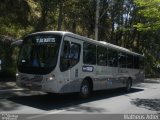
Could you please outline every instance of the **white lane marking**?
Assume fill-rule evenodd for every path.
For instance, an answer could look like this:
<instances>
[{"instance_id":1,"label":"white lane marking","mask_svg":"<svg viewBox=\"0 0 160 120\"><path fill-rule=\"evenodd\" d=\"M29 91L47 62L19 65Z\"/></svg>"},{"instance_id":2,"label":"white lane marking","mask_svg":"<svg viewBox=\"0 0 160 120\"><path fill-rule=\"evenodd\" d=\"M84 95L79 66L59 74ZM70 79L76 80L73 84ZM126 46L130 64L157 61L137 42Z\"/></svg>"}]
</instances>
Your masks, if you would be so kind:
<instances>
[{"instance_id":1,"label":"white lane marking","mask_svg":"<svg viewBox=\"0 0 160 120\"><path fill-rule=\"evenodd\" d=\"M58 111L54 111L43 114L39 115L32 116L25 118L29 120L37 118L46 116L50 114L55 114L66 111L64 110L56 110Z\"/></svg>"}]
</instances>

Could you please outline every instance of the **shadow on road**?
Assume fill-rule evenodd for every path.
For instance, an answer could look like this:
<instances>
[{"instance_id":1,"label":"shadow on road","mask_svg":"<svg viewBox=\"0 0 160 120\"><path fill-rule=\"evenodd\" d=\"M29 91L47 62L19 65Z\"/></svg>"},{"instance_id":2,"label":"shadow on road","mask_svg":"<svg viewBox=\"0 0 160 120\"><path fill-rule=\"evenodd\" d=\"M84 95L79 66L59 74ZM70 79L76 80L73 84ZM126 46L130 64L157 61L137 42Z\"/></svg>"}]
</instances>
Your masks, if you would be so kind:
<instances>
[{"instance_id":1,"label":"shadow on road","mask_svg":"<svg viewBox=\"0 0 160 120\"><path fill-rule=\"evenodd\" d=\"M136 98L138 99L133 99L131 102L131 104L138 106L136 107L141 107L149 110L156 111L160 111L160 99L142 99Z\"/></svg>"},{"instance_id":2,"label":"shadow on road","mask_svg":"<svg viewBox=\"0 0 160 120\"><path fill-rule=\"evenodd\" d=\"M88 112L101 112L104 110L100 108L85 107L79 106L80 104L89 102L99 100L110 98L117 96L125 95L126 93L123 89L115 89L113 90L109 90L93 92L93 93L89 98L84 100L85 99L81 99L76 95L78 94L73 94L55 95L54 94L52 95L46 94L42 95L38 95L24 96L12 97L7 99L7 100L20 104L31 107L43 110L48 110L46 111L57 109L55 110L60 110L68 107L75 106L76 106L76 108L80 110L84 110ZM143 89L138 89L132 88L130 92L128 93L127 94L131 94L131 93L143 91Z\"/></svg>"}]
</instances>

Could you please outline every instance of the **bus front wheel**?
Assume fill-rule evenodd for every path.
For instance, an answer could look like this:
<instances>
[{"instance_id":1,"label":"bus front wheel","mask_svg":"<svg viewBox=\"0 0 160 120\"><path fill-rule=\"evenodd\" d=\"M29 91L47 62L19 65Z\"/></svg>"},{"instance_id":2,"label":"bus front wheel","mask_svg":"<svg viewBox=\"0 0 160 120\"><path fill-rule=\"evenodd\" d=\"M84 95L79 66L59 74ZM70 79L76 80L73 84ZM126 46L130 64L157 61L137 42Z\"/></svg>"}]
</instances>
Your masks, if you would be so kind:
<instances>
[{"instance_id":1,"label":"bus front wheel","mask_svg":"<svg viewBox=\"0 0 160 120\"><path fill-rule=\"evenodd\" d=\"M80 88L80 97L82 98L86 98L90 95L91 91L91 87L89 81L85 80L82 82L82 84Z\"/></svg>"}]
</instances>

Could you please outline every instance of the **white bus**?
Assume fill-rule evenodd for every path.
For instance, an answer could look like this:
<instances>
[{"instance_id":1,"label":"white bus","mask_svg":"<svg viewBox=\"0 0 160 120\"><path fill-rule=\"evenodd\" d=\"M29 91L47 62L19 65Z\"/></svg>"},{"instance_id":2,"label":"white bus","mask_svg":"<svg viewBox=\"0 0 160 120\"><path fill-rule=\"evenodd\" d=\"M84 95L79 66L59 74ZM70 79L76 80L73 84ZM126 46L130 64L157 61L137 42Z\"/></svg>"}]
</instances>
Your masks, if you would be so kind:
<instances>
[{"instance_id":1,"label":"white bus","mask_svg":"<svg viewBox=\"0 0 160 120\"><path fill-rule=\"evenodd\" d=\"M124 87L128 92L131 88L132 84L140 82L144 80L143 59L143 55L138 54L130 51L130 50L105 42L93 40L73 33L60 31L45 31L31 34L25 37L22 43L21 48L19 55L18 62L18 73L16 74L17 78L17 85L24 88L28 88L32 90L38 90L43 91L49 93L66 93L79 92L82 97L88 97L92 91L117 88Z\"/></svg>"}]
</instances>

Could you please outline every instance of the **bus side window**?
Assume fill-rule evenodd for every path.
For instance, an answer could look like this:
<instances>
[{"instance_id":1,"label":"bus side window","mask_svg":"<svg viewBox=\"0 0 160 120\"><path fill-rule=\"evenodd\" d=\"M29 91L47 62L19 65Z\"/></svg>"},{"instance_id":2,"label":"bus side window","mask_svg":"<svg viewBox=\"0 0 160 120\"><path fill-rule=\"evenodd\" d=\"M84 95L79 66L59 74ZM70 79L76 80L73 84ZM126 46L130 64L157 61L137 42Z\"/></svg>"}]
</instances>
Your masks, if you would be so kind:
<instances>
[{"instance_id":1,"label":"bus side window","mask_svg":"<svg viewBox=\"0 0 160 120\"><path fill-rule=\"evenodd\" d=\"M134 66L133 67L134 62L133 59L133 55L128 54L127 57L127 68L133 68Z\"/></svg>"},{"instance_id":2,"label":"bus side window","mask_svg":"<svg viewBox=\"0 0 160 120\"><path fill-rule=\"evenodd\" d=\"M96 45L85 42L83 44L83 63L85 64L96 65Z\"/></svg>"},{"instance_id":3,"label":"bus side window","mask_svg":"<svg viewBox=\"0 0 160 120\"><path fill-rule=\"evenodd\" d=\"M76 43L71 43L71 45L69 41L64 41L64 45L63 45L61 54L60 63L60 67L61 71L65 71L69 69L69 68L74 66L75 65L79 62L80 56L81 45Z\"/></svg>"},{"instance_id":4,"label":"bus side window","mask_svg":"<svg viewBox=\"0 0 160 120\"><path fill-rule=\"evenodd\" d=\"M107 50L108 52L107 48L99 46L97 46L97 65L103 66L107 66Z\"/></svg>"},{"instance_id":5,"label":"bus side window","mask_svg":"<svg viewBox=\"0 0 160 120\"><path fill-rule=\"evenodd\" d=\"M69 41L64 41L61 54L60 59L60 69L61 71L65 71L65 70L69 69L70 65L69 52L70 54L70 45Z\"/></svg>"},{"instance_id":6,"label":"bus side window","mask_svg":"<svg viewBox=\"0 0 160 120\"><path fill-rule=\"evenodd\" d=\"M107 61L108 65L108 66L113 67L117 67L118 65L118 55L117 51L110 49L108 49L108 63Z\"/></svg>"},{"instance_id":7,"label":"bus side window","mask_svg":"<svg viewBox=\"0 0 160 120\"><path fill-rule=\"evenodd\" d=\"M118 54L118 63L119 67L124 68L126 68L126 54L121 52Z\"/></svg>"},{"instance_id":8,"label":"bus side window","mask_svg":"<svg viewBox=\"0 0 160 120\"><path fill-rule=\"evenodd\" d=\"M80 56L81 45L76 43L71 43L70 52L69 56L70 60L70 67L74 66L75 65L79 62Z\"/></svg>"},{"instance_id":9,"label":"bus side window","mask_svg":"<svg viewBox=\"0 0 160 120\"><path fill-rule=\"evenodd\" d=\"M134 67L135 69L139 69L139 57L138 56L134 56Z\"/></svg>"}]
</instances>

